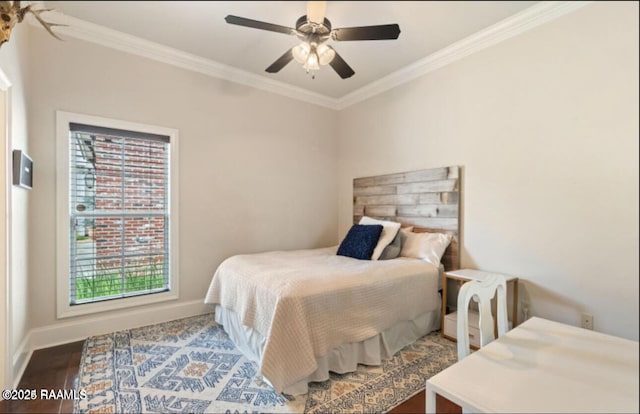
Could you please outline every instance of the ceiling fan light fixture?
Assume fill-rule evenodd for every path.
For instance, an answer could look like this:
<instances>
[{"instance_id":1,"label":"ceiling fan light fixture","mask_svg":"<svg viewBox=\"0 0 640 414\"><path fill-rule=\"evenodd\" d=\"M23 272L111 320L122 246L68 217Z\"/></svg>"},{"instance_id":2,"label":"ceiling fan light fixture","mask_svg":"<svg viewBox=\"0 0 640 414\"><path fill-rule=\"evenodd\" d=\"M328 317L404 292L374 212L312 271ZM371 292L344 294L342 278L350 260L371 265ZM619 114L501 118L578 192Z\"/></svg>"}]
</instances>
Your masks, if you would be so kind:
<instances>
[{"instance_id":1,"label":"ceiling fan light fixture","mask_svg":"<svg viewBox=\"0 0 640 414\"><path fill-rule=\"evenodd\" d=\"M312 48L304 65L303 66L304 69L308 71L318 70L320 69L318 56L315 48Z\"/></svg>"},{"instance_id":2,"label":"ceiling fan light fixture","mask_svg":"<svg viewBox=\"0 0 640 414\"><path fill-rule=\"evenodd\" d=\"M316 49L320 65L326 65L330 63L334 58L336 53L335 52L332 47L325 45L327 44L320 44Z\"/></svg>"},{"instance_id":3,"label":"ceiling fan light fixture","mask_svg":"<svg viewBox=\"0 0 640 414\"><path fill-rule=\"evenodd\" d=\"M303 67L307 72L312 71L319 70L321 65L327 65L335 57L335 51L330 47L323 44L316 46L316 42L306 43L308 42L303 42L292 48L292 55L297 62L303 65Z\"/></svg>"},{"instance_id":4,"label":"ceiling fan light fixture","mask_svg":"<svg viewBox=\"0 0 640 414\"><path fill-rule=\"evenodd\" d=\"M294 58L298 63L302 64L306 63L309 56L311 50L311 46L308 43L304 42L292 48L292 53Z\"/></svg>"}]
</instances>

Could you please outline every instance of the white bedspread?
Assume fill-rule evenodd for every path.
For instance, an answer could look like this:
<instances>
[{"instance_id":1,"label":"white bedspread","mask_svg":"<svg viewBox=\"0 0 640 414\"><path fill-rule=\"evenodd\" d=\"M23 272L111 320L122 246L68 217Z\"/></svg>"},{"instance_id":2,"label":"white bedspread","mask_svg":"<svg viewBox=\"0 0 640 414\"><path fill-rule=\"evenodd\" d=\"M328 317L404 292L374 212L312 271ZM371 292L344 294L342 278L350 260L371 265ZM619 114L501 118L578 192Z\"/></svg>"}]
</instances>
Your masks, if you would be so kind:
<instances>
[{"instance_id":1,"label":"white bedspread","mask_svg":"<svg viewBox=\"0 0 640 414\"><path fill-rule=\"evenodd\" d=\"M435 310L438 305L438 268L421 260L404 258L381 261L363 261L336 255L336 247L320 249L272 252L234 256L224 261L216 270L204 303L218 304L239 314L244 325L251 327L267 338L261 361L261 374L267 378L278 392L316 371L316 358L326 355L328 350L341 344L361 341L376 335L399 321L410 320L421 314Z\"/></svg>"}]
</instances>

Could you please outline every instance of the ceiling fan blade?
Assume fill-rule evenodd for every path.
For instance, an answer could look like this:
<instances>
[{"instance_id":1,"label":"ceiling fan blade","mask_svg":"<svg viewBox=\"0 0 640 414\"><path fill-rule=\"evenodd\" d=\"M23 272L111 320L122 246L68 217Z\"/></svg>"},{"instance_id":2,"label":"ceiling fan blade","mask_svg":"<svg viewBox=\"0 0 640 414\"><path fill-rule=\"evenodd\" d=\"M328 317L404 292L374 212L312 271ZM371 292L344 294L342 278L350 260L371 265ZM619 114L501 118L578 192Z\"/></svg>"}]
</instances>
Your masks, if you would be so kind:
<instances>
[{"instance_id":1,"label":"ceiling fan blade","mask_svg":"<svg viewBox=\"0 0 640 414\"><path fill-rule=\"evenodd\" d=\"M307 16L308 20L314 23L323 24L326 12L326 1L307 1Z\"/></svg>"},{"instance_id":2,"label":"ceiling fan blade","mask_svg":"<svg viewBox=\"0 0 640 414\"><path fill-rule=\"evenodd\" d=\"M272 64L266 69L266 72L271 73L277 73L293 59L292 49L290 49L286 52Z\"/></svg>"},{"instance_id":3,"label":"ceiling fan blade","mask_svg":"<svg viewBox=\"0 0 640 414\"><path fill-rule=\"evenodd\" d=\"M282 33L287 34L294 34L296 33L295 29L279 25L264 22L241 17L232 15L228 15L225 17L225 21L230 24L254 28L264 30Z\"/></svg>"},{"instance_id":4,"label":"ceiling fan blade","mask_svg":"<svg viewBox=\"0 0 640 414\"><path fill-rule=\"evenodd\" d=\"M351 67L344 61L340 55L336 52L334 57L329 64L338 74L342 79L348 78L354 75L355 73Z\"/></svg>"},{"instance_id":5,"label":"ceiling fan blade","mask_svg":"<svg viewBox=\"0 0 640 414\"><path fill-rule=\"evenodd\" d=\"M372 40L386 40L397 39L400 33L400 29L398 24L390 24L386 25L370 26L358 27L342 28L334 29L331 33L332 39L338 41Z\"/></svg>"}]
</instances>

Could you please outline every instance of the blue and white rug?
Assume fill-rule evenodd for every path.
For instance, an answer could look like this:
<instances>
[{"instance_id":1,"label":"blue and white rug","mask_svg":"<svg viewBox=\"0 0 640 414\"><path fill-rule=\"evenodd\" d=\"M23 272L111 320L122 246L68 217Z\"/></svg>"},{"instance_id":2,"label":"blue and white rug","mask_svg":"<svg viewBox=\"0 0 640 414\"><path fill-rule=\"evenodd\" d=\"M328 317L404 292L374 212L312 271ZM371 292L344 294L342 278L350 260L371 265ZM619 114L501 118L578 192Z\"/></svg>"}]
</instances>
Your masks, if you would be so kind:
<instances>
[{"instance_id":1,"label":"blue and white rug","mask_svg":"<svg viewBox=\"0 0 640 414\"><path fill-rule=\"evenodd\" d=\"M172 413L183 412L194 413L213 412L242 413L265 412L386 412L424 389L426 379L455 362L457 358L455 344L441 338L437 332L428 335L405 348L381 366L359 366L356 372L340 375L332 373L330 381L311 383L307 395L292 397L276 393L271 387L263 382L257 372L257 365L244 357L219 325L214 322L213 313L94 337L85 340L79 375L78 391L85 390L87 398L75 401L74 412L81 413Z\"/></svg>"}]
</instances>

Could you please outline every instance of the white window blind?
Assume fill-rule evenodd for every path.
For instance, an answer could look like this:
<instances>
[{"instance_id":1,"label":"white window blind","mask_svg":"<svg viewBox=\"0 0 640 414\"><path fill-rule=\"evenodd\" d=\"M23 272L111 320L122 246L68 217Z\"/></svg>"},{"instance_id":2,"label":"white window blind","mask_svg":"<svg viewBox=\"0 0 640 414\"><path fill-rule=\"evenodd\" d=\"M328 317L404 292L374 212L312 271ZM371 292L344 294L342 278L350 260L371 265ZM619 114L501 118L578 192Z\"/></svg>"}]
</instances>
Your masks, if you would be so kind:
<instances>
[{"instance_id":1,"label":"white window blind","mask_svg":"<svg viewBox=\"0 0 640 414\"><path fill-rule=\"evenodd\" d=\"M69 304L73 305L168 291L170 287L169 186L169 137L165 136L75 123L69 123L69 180L70 223L69 246Z\"/></svg>"}]
</instances>

